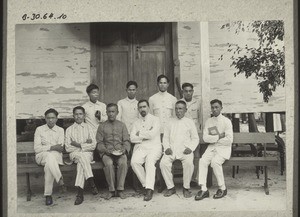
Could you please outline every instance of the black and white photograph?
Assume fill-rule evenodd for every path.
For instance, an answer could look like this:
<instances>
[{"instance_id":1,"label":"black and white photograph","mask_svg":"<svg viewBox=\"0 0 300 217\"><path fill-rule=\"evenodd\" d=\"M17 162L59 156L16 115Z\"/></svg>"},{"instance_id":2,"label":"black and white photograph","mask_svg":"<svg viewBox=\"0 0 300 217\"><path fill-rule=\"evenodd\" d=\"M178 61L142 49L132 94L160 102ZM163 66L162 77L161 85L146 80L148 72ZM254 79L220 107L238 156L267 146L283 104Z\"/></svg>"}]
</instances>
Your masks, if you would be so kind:
<instances>
[{"instance_id":1,"label":"black and white photograph","mask_svg":"<svg viewBox=\"0 0 300 217\"><path fill-rule=\"evenodd\" d=\"M3 165L2 190L7 209L2 216L88 216L244 216L297 216L298 166L297 80L296 47L293 12L293 0L241 1L166 0L161 2L154 0L145 2L133 0L121 1L90 0L85 2L65 0L61 2L19 2L13 0L5 3L7 14L3 81L2 144Z\"/></svg>"},{"instance_id":2,"label":"black and white photograph","mask_svg":"<svg viewBox=\"0 0 300 217\"><path fill-rule=\"evenodd\" d=\"M30 213L131 212L137 213L142 212L162 211L166 212L209 211L284 210L286 201L285 140L286 135L284 25L283 20L266 20L262 21L203 22L147 22L51 24L32 24L16 25L16 95L18 212Z\"/></svg>"}]
</instances>

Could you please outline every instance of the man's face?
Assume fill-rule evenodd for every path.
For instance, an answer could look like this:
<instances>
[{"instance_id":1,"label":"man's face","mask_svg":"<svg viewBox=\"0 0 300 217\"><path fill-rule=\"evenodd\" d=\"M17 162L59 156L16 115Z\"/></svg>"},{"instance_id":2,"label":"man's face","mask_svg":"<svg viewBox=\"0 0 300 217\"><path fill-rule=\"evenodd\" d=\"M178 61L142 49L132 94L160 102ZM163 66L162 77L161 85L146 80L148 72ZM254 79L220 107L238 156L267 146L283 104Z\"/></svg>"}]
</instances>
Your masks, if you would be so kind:
<instances>
[{"instance_id":1,"label":"man's face","mask_svg":"<svg viewBox=\"0 0 300 217\"><path fill-rule=\"evenodd\" d=\"M139 113L140 113L142 117L144 117L148 114L149 110L149 108L146 102L142 102L140 103L139 103L138 107Z\"/></svg>"},{"instance_id":2,"label":"man's face","mask_svg":"<svg viewBox=\"0 0 300 217\"><path fill-rule=\"evenodd\" d=\"M179 119L183 118L187 110L185 105L181 103L179 103L175 105L175 113L178 119Z\"/></svg>"},{"instance_id":3,"label":"man's face","mask_svg":"<svg viewBox=\"0 0 300 217\"><path fill-rule=\"evenodd\" d=\"M194 92L193 87L192 89L189 85L187 88L186 86L183 90L183 96L185 100L189 102L190 100L191 102L192 98Z\"/></svg>"},{"instance_id":4,"label":"man's face","mask_svg":"<svg viewBox=\"0 0 300 217\"><path fill-rule=\"evenodd\" d=\"M134 99L136 97L136 93L137 89L135 85L130 85L126 90L128 98L130 99Z\"/></svg>"},{"instance_id":5,"label":"man's face","mask_svg":"<svg viewBox=\"0 0 300 217\"><path fill-rule=\"evenodd\" d=\"M159 82L158 81L158 86L160 91L163 92L167 91L169 84L170 83L168 83L166 78L161 78Z\"/></svg>"},{"instance_id":6,"label":"man's face","mask_svg":"<svg viewBox=\"0 0 300 217\"><path fill-rule=\"evenodd\" d=\"M118 112L117 108L114 106L110 107L109 107L106 112L107 112L108 120L111 121L115 121L116 119L116 115L117 117Z\"/></svg>"},{"instance_id":7,"label":"man's face","mask_svg":"<svg viewBox=\"0 0 300 217\"><path fill-rule=\"evenodd\" d=\"M99 90L97 89L93 89L88 95L90 99L90 101L95 102L98 100L99 94Z\"/></svg>"},{"instance_id":8,"label":"man's face","mask_svg":"<svg viewBox=\"0 0 300 217\"><path fill-rule=\"evenodd\" d=\"M55 125L57 121L57 116L53 113L49 113L45 116L46 124L47 124L49 128L53 128Z\"/></svg>"},{"instance_id":9,"label":"man's face","mask_svg":"<svg viewBox=\"0 0 300 217\"><path fill-rule=\"evenodd\" d=\"M80 109L76 109L74 112L73 116L75 121L77 124L81 124L84 120L85 116L84 112Z\"/></svg>"},{"instance_id":10,"label":"man's face","mask_svg":"<svg viewBox=\"0 0 300 217\"><path fill-rule=\"evenodd\" d=\"M221 113L222 107L219 103L215 102L217 103L213 103L211 106L211 109L212 115L216 117Z\"/></svg>"}]
</instances>

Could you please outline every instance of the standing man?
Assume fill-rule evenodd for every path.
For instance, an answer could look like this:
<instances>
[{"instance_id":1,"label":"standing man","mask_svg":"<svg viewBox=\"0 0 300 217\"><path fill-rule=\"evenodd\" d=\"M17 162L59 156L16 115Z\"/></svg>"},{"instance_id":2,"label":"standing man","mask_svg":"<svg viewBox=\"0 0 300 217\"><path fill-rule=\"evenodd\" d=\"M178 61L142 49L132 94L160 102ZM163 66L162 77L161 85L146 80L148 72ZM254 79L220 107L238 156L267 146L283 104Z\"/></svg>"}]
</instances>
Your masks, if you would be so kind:
<instances>
[{"instance_id":1,"label":"standing man","mask_svg":"<svg viewBox=\"0 0 300 217\"><path fill-rule=\"evenodd\" d=\"M208 169L209 164L210 164L216 177L219 188L213 198L218 199L223 197L227 194L227 190L225 184L223 170L222 165L224 161L229 159L231 155L232 144L233 140L233 130L231 121L227 118L221 114L222 107L222 103L219 99L215 99L210 102L212 114L212 117L208 119L205 123L203 133L203 139L206 143L210 143L207 148L199 162L199 174L198 183L201 189L195 197L195 200L201 200L209 196L209 192L206 185L206 181Z\"/></svg>"},{"instance_id":2,"label":"standing man","mask_svg":"<svg viewBox=\"0 0 300 217\"><path fill-rule=\"evenodd\" d=\"M118 101L117 105L118 105L119 112L117 118L117 120L119 120L125 124L128 130L128 132L131 132L132 127L133 123L139 118L138 105L137 107L138 102L136 99L136 94L138 86L136 82L134 81L131 81L127 82L126 87L127 97L123 99Z\"/></svg>"},{"instance_id":3,"label":"standing man","mask_svg":"<svg viewBox=\"0 0 300 217\"><path fill-rule=\"evenodd\" d=\"M153 195L155 180L155 173L156 169L155 164L160 158L162 154L162 148L160 138L160 122L158 118L150 114L149 113L149 102L146 100L140 100L138 103L138 109L141 116L138 120L134 122L132 130L130 136L132 143L135 143L133 154L131 161L131 165L133 170L136 174L142 185L146 189L146 194L144 197L144 201L150 201ZM144 169L143 164L146 164Z\"/></svg>"},{"instance_id":4,"label":"standing man","mask_svg":"<svg viewBox=\"0 0 300 217\"><path fill-rule=\"evenodd\" d=\"M117 189L117 192L121 199L125 199L126 197L124 193L124 185L128 167L127 166L127 156L130 150L129 134L125 124L115 119L118 113L118 105L111 103L107 105L107 112L108 120L100 124L98 129L96 137L97 143L97 150L104 164L104 171L105 175L109 188L109 192L106 198L108 200L115 195L115 189ZM115 188L115 168L114 164L118 165L117 166L117 185Z\"/></svg>"},{"instance_id":5,"label":"standing man","mask_svg":"<svg viewBox=\"0 0 300 217\"><path fill-rule=\"evenodd\" d=\"M62 153L64 148L64 129L56 125L58 114L57 110L50 108L45 113L46 124L38 127L37 128L34 135L34 149L36 154L35 159L37 164L44 166L45 178L45 185L44 194L46 198L46 205L50 205L53 204L52 193L54 179L58 184L64 192L65 188L62 175L60 170L59 165L63 165Z\"/></svg>"},{"instance_id":6,"label":"standing man","mask_svg":"<svg viewBox=\"0 0 300 217\"><path fill-rule=\"evenodd\" d=\"M74 161L77 165L77 173L75 183L76 188L77 187L78 191L74 205L78 205L82 203L84 199L83 192L85 180L87 180L91 187L94 195L99 194L94 182L93 175L91 164L93 160L93 152L96 147L96 141L94 133L90 126L86 123L83 122L85 117L85 110L82 106L78 106L73 109L73 115L75 122L74 124L67 128L66 132L65 143L66 151L70 153L70 160Z\"/></svg>"},{"instance_id":7,"label":"standing man","mask_svg":"<svg viewBox=\"0 0 300 217\"><path fill-rule=\"evenodd\" d=\"M198 134L200 133L201 127L202 118L201 117L201 108L200 103L197 99L193 98L194 90L194 86L190 83L183 83L182 85L182 89L183 97L181 100L185 101L187 106L187 111L185 115L186 117L191 118L194 122L197 129ZM200 145L198 145L194 152L194 170L192 178L192 183L196 184L194 185L196 186L198 182L199 161L198 161L200 157Z\"/></svg>"},{"instance_id":8,"label":"standing man","mask_svg":"<svg viewBox=\"0 0 300 217\"><path fill-rule=\"evenodd\" d=\"M85 110L86 115L85 116L85 122L92 127L92 128L93 129L95 136L100 122L103 122L107 120L106 109L106 105L98 100L99 96L99 88L98 86L94 84L90 84L86 89L86 91L89 97L89 101L87 102L82 106Z\"/></svg>"},{"instance_id":9,"label":"standing man","mask_svg":"<svg viewBox=\"0 0 300 217\"><path fill-rule=\"evenodd\" d=\"M196 127L193 121L189 118L185 118L186 108L186 102L179 100L181 101L176 102L175 108L176 118L171 119L168 124L165 128L163 140L164 154L161 160L160 165L161 171L164 179L166 183L168 189L163 196L168 197L176 193L175 186L173 180L172 169L172 165L173 161L178 160L182 161L183 171L183 193L184 197L188 198L192 196L190 189L190 184L194 169L193 159L194 157L193 152L196 148L199 143L199 138Z\"/></svg>"},{"instance_id":10,"label":"standing man","mask_svg":"<svg viewBox=\"0 0 300 217\"><path fill-rule=\"evenodd\" d=\"M160 91L149 98L150 112L152 114L160 119L160 126L161 142L163 137L164 132L164 128L169 119L175 115L174 108L175 108L175 104L177 100L174 96L168 93L167 90L169 86L170 81L168 77L164 75L159 75L157 79L157 83L159 90ZM158 192L161 193L165 188L166 187L161 174L160 170L158 170L158 178L161 183L158 189Z\"/></svg>"}]
</instances>

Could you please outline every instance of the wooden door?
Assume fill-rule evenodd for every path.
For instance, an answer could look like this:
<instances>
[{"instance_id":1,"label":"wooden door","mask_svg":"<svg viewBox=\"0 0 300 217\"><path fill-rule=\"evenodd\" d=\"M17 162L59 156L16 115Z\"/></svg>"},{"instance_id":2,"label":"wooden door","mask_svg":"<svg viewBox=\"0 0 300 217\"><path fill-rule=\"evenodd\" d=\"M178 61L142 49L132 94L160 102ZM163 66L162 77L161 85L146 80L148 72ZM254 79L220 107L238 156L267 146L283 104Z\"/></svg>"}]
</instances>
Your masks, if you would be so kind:
<instances>
[{"instance_id":1,"label":"wooden door","mask_svg":"<svg viewBox=\"0 0 300 217\"><path fill-rule=\"evenodd\" d=\"M95 75L92 75L92 81L99 85L101 101L106 103L115 102L122 98L126 97L125 86L129 80L135 80L139 85L137 98L140 99L144 98L147 99L157 91L156 79L158 75L165 74L173 81L172 57L171 38L171 23L102 23L91 25L91 33L92 55L92 60L95 59ZM174 85L171 81L169 89L169 93L174 93Z\"/></svg>"}]
</instances>

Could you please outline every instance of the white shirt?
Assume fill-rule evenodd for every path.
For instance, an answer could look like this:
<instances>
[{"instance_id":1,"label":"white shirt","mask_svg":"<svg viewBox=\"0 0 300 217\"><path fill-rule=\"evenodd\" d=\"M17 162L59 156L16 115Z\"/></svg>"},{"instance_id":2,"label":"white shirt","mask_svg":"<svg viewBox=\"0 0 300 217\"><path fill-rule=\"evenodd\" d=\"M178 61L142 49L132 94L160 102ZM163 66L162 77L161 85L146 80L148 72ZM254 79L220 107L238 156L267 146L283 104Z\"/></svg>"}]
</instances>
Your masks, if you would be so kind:
<instances>
[{"instance_id":1,"label":"white shirt","mask_svg":"<svg viewBox=\"0 0 300 217\"><path fill-rule=\"evenodd\" d=\"M119 112L117 116L117 119L124 123L125 123L126 126L128 130L128 132L131 132L132 126L134 122L138 119L139 115L138 109L137 104L138 106L138 101L134 98L135 99L130 99L127 97L123 99L118 101L118 108Z\"/></svg>"},{"instance_id":2,"label":"white shirt","mask_svg":"<svg viewBox=\"0 0 300 217\"><path fill-rule=\"evenodd\" d=\"M211 144L207 147L206 151L215 151L220 155L226 159L229 159L231 155L232 144L233 140L233 130L231 121L226 117L221 114L218 116L209 118L205 123L203 131L203 138L204 142L209 143ZM217 127L218 130L220 134L225 133L225 137L221 139L220 140L218 135L210 135L209 130L212 127Z\"/></svg>"},{"instance_id":3,"label":"white shirt","mask_svg":"<svg viewBox=\"0 0 300 217\"><path fill-rule=\"evenodd\" d=\"M78 124L75 122L74 124L67 128L65 138L65 147L67 152L91 152L91 155L96 146L96 141L95 136L93 131L89 125L85 123ZM81 144L81 148L71 145L71 140L75 141ZM89 139L93 141L90 143L85 142ZM71 153L70 155L71 159L72 159Z\"/></svg>"},{"instance_id":4,"label":"white shirt","mask_svg":"<svg viewBox=\"0 0 300 217\"><path fill-rule=\"evenodd\" d=\"M132 143L136 143L136 146L147 150L152 149L160 149L162 148L161 144L160 135L160 123L159 118L156 117L148 113L145 117L140 117L139 119L134 122L130 135L130 139ZM135 135L139 130L139 136Z\"/></svg>"},{"instance_id":5,"label":"white shirt","mask_svg":"<svg viewBox=\"0 0 300 217\"><path fill-rule=\"evenodd\" d=\"M83 105L82 106L85 110L86 115L85 120L86 123L91 126L94 131L95 136L100 122L102 122L106 121L107 119L106 109L106 105L103 103L99 101L96 101L96 103L92 103L90 100ZM95 114L98 109L101 113L101 117L100 121L95 117Z\"/></svg>"},{"instance_id":6,"label":"white shirt","mask_svg":"<svg viewBox=\"0 0 300 217\"><path fill-rule=\"evenodd\" d=\"M49 128L47 124L41 126L37 127L34 136L34 148L36 155L36 161L39 165L43 157L42 153L45 152L50 151L51 145L52 146L59 144L64 145L64 129L56 125L52 128ZM51 151L52 152L56 152L59 157L56 159L58 159L60 164L63 164L62 159L62 153L60 153L56 151Z\"/></svg>"},{"instance_id":7,"label":"white shirt","mask_svg":"<svg viewBox=\"0 0 300 217\"><path fill-rule=\"evenodd\" d=\"M177 100L174 96L170 94L166 91L164 92L160 92L159 90L159 92L150 97L149 99L150 113L156 116L160 119L161 128L160 129L160 133L164 133L164 127L170 118L174 116L175 114L175 104L177 101Z\"/></svg>"},{"instance_id":8,"label":"white shirt","mask_svg":"<svg viewBox=\"0 0 300 217\"><path fill-rule=\"evenodd\" d=\"M200 103L197 99L196 101L193 97L192 100L189 102L187 102L184 98L180 99L187 103L187 112L185 113L185 117L190 118L193 120L196 126L198 132L199 134L201 127L200 129L201 117L201 108Z\"/></svg>"},{"instance_id":9,"label":"white shirt","mask_svg":"<svg viewBox=\"0 0 300 217\"><path fill-rule=\"evenodd\" d=\"M189 118L184 117L180 119L176 118L174 118L170 119L169 123L166 125L163 139L163 143L164 151L168 149L170 147L173 152L174 157L177 159L181 158L184 154L183 153L186 148L190 148L193 152L195 150L199 143L199 136L195 125L193 121Z\"/></svg>"}]
</instances>

